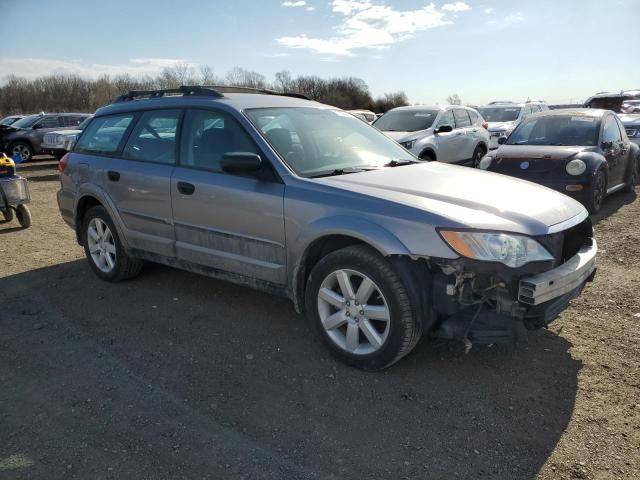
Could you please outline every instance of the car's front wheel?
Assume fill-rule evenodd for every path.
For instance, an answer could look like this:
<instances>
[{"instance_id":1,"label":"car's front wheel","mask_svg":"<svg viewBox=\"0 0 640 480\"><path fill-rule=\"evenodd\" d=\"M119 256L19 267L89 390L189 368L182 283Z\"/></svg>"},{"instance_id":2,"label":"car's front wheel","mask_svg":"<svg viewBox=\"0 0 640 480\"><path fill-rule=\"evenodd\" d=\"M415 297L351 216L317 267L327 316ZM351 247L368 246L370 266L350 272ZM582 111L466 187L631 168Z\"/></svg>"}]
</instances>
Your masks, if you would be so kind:
<instances>
[{"instance_id":1,"label":"car's front wheel","mask_svg":"<svg viewBox=\"0 0 640 480\"><path fill-rule=\"evenodd\" d=\"M305 303L307 315L317 326L328 347L342 361L355 367L368 370L378 370L390 366L411 351L421 337L422 331L420 325L414 315L408 290L390 263L370 247L363 246L352 246L331 253L321 259L310 274L307 284Z\"/></svg>"},{"instance_id":2,"label":"car's front wheel","mask_svg":"<svg viewBox=\"0 0 640 480\"><path fill-rule=\"evenodd\" d=\"M17 142L12 145L11 149L11 153L12 157L17 155L20 159L21 162L25 162L30 161L33 155L33 151L32 147L28 143L22 142Z\"/></svg>"},{"instance_id":3,"label":"car's front wheel","mask_svg":"<svg viewBox=\"0 0 640 480\"><path fill-rule=\"evenodd\" d=\"M590 214L594 214L598 212L602 206L606 194L607 186L607 182L605 174L602 170L598 170L594 177L589 190L586 206L587 209Z\"/></svg>"},{"instance_id":4,"label":"car's front wheel","mask_svg":"<svg viewBox=\"0 0 640 480\"><path fill-rule=\"evenodd\" d=\"M96 206L89 209L85 215L83 225L83 244L86 256L93 271L103 280L117 282L136 276L141 270L142 264L140 260L130 257L126 252L120 240L116 229L107 211L101 206Z\"/></svg>"},{"instance_id":5,"label":"car's front wheel","mask_svg":"<svg viewBox=\"0 0 640 480\"><path fill-rule=\"evenodd\" d=\"M475 149L473 153L472 160L472 167L474 168L478 168L480 163L480 162L486 153L486 149L482 146L478 145Z\"/></svg>"}]
</instances>

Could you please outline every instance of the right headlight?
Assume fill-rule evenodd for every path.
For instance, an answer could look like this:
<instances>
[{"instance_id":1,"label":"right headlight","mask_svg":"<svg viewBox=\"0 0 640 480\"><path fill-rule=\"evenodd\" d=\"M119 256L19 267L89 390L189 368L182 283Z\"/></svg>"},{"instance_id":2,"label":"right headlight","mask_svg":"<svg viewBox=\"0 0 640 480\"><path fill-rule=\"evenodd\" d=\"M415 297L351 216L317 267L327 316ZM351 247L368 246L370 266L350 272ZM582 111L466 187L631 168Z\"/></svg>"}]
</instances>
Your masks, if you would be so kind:
<instances>
[{"instance_id":1,"label":"right headlight","mask_svg":"<svg viewBox=\"0 0 640 480\"><path fill-rule=\"evenodd\" d=\"M580 175L585 172L586 168L586 164L581 160L575 159L571 161L566 165L566 172L571 175L574 176Z\"/></svg>"},{"instance_id":2,"label":"right headlight","mask_svg":"<svg viewBox=\"0 0 640 480\"><path fill-rule=\"evenodd\" d=\"M485 155L480 161L478 165L478 168L485 170L486 170L490 167L493 160L493 157L489 155Z\"/></svg>"},{"instance_id":3,"label":"right headlight","mask_svg":"<svg viewBox=\"0 0 640 480\"><path fill-rule=\"evenodd\" d=\"M536 240L524 235L499 232L483 232L463 231L441 230L440 235L455 252L464 257L476 260L502 263L508 267L516 268L531 262L553 260L552 255L541 245Z\"/></svg>"}]
</instances>

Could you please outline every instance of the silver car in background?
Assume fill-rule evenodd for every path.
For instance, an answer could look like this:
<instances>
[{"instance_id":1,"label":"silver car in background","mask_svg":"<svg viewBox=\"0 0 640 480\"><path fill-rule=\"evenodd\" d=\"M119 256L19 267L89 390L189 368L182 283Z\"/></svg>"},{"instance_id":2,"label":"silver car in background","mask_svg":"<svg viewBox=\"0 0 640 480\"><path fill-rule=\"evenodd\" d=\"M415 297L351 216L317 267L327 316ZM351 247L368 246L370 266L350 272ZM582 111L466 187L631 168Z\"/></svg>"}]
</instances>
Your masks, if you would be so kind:
<instances>
[{"instance_id":1,"label":"silver car in background","mask_svg":"<svg viewBox=\"0 0 640 480\"><path fill-rule=\"evenodd\" d=\"M359 368L375 370L387 367L409 353L426 333L458 339L466 343L511 341L519 330L542 328L558 316L594 275L596 247L587 211L573 199L538 185L501 175L435 162L423 162L375 129L340 109L284 94L230 93L227 87L184 87L172 90L133 92L98 110L72 150L61 159L58 204L63 218L73 229L96 276L115 283L138 275L145 259L289 297L299 312L304 312L333 353L343 361Z\"/></svg>"},{"instance_id":2,"label":"silver car in background","mask_svg":"<svg viewBox=\"0 0 640 480\"><path fill-rule=\"evenodd\" d=\"M434 106L413 106L401 107L390 110L372 124L372 125L400 144L420 159L428 161L437 161L445 163L469 163L476 167L489 148L489 137L484 120L476 110L468 107L451 105L442 107Z\"/></svg>"},{"instance_id":3,"label":"silver car in background","mask_svg":"<svg viewBox=\"0 0 640 480\"><path fill-rule=\"evenodd\" d=\"M478 110L483 117L488 123L488 129L490 137L490 149L496 149L499 145L498 141L500 137L506 138L520 122L531 114L549 110L548 106L544 102L538 101L530 101L518 104L513 102L501 101L497 102L492 102L487 105L479 107Z\"/></svg>"}]
</instances>

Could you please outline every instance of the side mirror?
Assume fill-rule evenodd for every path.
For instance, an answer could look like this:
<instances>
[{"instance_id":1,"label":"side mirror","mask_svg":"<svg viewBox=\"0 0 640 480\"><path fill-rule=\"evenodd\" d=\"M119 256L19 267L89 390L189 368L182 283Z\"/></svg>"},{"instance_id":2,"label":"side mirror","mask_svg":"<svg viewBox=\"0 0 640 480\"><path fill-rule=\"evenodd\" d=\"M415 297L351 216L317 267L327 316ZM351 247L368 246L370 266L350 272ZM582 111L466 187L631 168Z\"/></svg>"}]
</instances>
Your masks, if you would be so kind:
<instances>
[{"instance_id":1,"label":"side mirror","mask_svg":"<svg viewBox=\"0 0 640 480\"><path fill-rule=\"evenodd\" d=\"M504 136L500 136L497 141L499 145L502 145L506 143L507 139L508 138Z\"/></svg>"},{"instance_id":2,"label":"side mirror","mask_svg":"<svg viewBox=\"0 0 640 480\"><path fill-rule=\"evenodd\" d=\"M223 155L221 162L221 167L224 172L229 173L254 173L258 171L262 164L262 159L258 154L247 152L230 152Z\"/></svg>"},{"instance_id":3,"label":"side mirror","mask_svg":"<svg viewBox=\"0 0 640 480\"><path fill-rule=\"evenodd\" d=\"M454 128L450 125L442 125L434 130L435 135L436 134L443 133L447 133L452 131L453 129Z\"/></svg>"}]
</instances>

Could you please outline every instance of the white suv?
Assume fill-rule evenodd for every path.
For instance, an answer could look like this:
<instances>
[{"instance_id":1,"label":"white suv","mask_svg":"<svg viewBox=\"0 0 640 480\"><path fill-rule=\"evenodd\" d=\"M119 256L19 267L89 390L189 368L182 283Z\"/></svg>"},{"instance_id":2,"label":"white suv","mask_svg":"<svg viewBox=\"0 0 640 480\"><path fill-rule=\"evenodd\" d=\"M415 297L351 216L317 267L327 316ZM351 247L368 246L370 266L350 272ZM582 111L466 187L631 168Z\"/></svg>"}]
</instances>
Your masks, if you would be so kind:
<instances>
[{"instance_id":1,"label":"white suv","mask_svg":"<svg viewBox=\"0 0 640 480\"><path fill-rule=\"evenodd\" d=\"M508 137L515 127L520 122L531 114L549 110L546 104L540 101L528 101L528 102L517 104L513 102L493 102L477 109L488 123L488 128L490 136L490 149L496 149L499 145L498 141L500 137Z\"/></svg>"},{"instance_id":2,"label":"white suv","mask_svg":"<svg viewBox=\"0 0 640 480\"><path fill-rule=\"evenodd\" d=\"M423 160L450 163L470 163L475 167L489 148L489 136L486 123L480 114L473 108L451 105L442 107L416 106L401 107L390 110L372 124L389 137L395 140L412 153Z\"/></svg>"}]
</instances>

